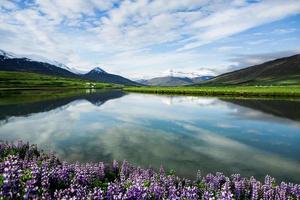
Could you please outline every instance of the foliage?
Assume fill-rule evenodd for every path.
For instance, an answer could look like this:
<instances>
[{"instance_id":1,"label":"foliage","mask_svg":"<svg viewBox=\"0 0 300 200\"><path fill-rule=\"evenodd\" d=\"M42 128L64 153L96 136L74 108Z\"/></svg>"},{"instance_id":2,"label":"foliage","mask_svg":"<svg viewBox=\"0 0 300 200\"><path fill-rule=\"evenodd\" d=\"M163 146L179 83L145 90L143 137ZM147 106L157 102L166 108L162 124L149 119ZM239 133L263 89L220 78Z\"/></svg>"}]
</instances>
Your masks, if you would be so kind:
<instances>
[{"instance_id":1,"label":"foliage","mask_svg":"<svg viewBox=\"0 0 300 200\"><path fill-rule=\"evenodd\" d=\"M206 199L253 199L300 199L300 185L291 183L282 183L277 185L274 178L267 175L263 184L252 177L249 179L242 177L238 174L227 177L221 173L211 174L202 177L200 172L197 173L197 179L193 181L183 178L179 178L172 172L167 175L162 167L158 173L151 169L143 169L135 167L123 160L121 167L116 160L110 166L103 163L71 164L65 162L61 162L53 155L48 155L39 151L36 146L18 142L17 144L5 143L0 143L0 156L1 160L0 171L0 199Z\"/></svg>"}]
</instances>

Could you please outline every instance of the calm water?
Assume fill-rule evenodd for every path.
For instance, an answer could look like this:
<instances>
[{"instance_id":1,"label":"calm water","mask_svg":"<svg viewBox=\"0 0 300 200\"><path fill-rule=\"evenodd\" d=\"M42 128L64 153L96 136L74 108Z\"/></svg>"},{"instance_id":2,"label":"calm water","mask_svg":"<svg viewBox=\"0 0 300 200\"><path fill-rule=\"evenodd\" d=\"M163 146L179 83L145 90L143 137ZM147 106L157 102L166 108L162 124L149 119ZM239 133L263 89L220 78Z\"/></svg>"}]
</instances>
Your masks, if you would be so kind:
<instances>
[{"instance_id":1,"label":"calm water","mask_svg":"<svg viewBox=\"0 0 300 200\"><path fill-rule=\"evenodd\" d=\"M245 176L253 175L260 179L266 174L270 174L282 180L300 182L300 101L272 100L240 100L205 97L175 96L160 96L144 94L126 94L120 91L106 92L87 94L52 100L45 100L34 103L7 103L0 105L0 139L12 141L21 140L36 144L43 149L55 151L60 158L72 162L79 161L83 162L104 160L110 162L114 159L121 160L125 159L132 163L145 167L150 165L157 169L161 164L167 169L175 169L178 175L194 178L198 168L204 173L222 171L228 175L232 173L239 173Z\"/></svg>"}]
</instances>

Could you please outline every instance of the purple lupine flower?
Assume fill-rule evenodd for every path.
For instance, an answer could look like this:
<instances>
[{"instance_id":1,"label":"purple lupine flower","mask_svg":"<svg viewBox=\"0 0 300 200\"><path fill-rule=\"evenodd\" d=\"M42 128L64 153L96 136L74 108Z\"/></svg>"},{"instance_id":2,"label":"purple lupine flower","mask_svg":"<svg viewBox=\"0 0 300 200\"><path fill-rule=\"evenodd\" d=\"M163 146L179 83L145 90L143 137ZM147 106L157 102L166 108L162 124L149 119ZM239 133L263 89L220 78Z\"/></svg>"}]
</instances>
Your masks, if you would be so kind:
<instances>
[{"instance_id":1,"label":"purple lupine flower","mask_svg":"<svg viewBox=\"0 0 300 200\"><path fill-rule=\"evenodd\" d=\"M223 200L229 200L233 199L233 194L231 193L229 179L227 180L229 181L226 181L221 191L221 197L218 199Z\"/></svg>"},{"instance_id":2,"label":"purple lupine flower","mask_svg":"<svg viewBox=\"0 0 300 200\"><path fill-rule=\"evenodd\" d=\"M118 161L114 160L113 159L113 163L112 167L115 174L117 174L119 169L119 166Z\"/></svg>"},{"instance_id":3,"label":"purple lupine flower","mask_svg":"<svg viewBox=\"0 0 300 200\"><path fill-rule=\"evenodd\" d=\"M259 196L258 195L258 186L256 181L252 183L252 189L251 200L258 200Z\"/></svg>"},{"instance_id":4,"label":"purple lupine flower","mask_svg":"<svg viewBox=\"0 0 300 200\"><path fill-rule=\"evenodd\" d=\"M282 182L280 185L276 185L274 178L267 175L263 184L252 177L248 179L242 177L238 174L234 174L228 178L223 174L218 172L214 175L210 173L202 178L198 172L197 180L193 182L189 179L181 178L173 174L166 176L162 167L158 173L151 168L145 169L133 166L124 161L120 170L120 176L110 176L111 172L118 174L118 164L114 164L112 168L105 168L103 163L95 164L91 163L83 164L78 163L74 164L69 164L65 162L60 162L53 154L49 155L37 151L36 146L31 146L27 143L18 142L15 146L13 143L0 143L0 174L3 180L0 190L0 197L6 199L83 199L188 199L204 199L208 200L217 199L223 200L232 199L253 199L251 200L264 199L268 200L275 199L281 200L290 199L300 199L300 184L287 183ZM14 152L15 155L8 155L4 152Z\"/></svg>"},{"instance_id":5,"label":"purple lupine flower","mask_svg":"<svg viewBox=\"0 0 300 200\"><path fill-rule=\"evenodd\" d=\"M214 196L212 192L210 191L205 191L203 197L204 200L214 200Z\"/></svg>"},{"instance_id":6,"label":"purple lupine flower","mask_svg":"<svg viewBox=\"0 0 300 200\"><path fill-rule=\"evenodd\" d=\"M122 188L119 184L115 183L109 183L108 190L107 188L107 193L106 195L107 199L122 199L124 195L125 190L123 189Z\"/></svg>"},{"instance_id":7,"label":"purple lupine flower","mask_svg":"<svg viewBox=\"0 0 300 200\"><path fill-rule=\"evenodd\" d=\"M154 198L157 199L162 199L165 195L166 192L164 187L162 186L158 183L154 181L152 181L152 185L151 183L149 191L154 194Z\"/></svg>"},{"instance_id":8,"label":"purple lupine flower","mask_svg":"<svg viewBox=\"0 0 300 200\"><path fill-rule=\"evenodd\" d=\"M198 192L199 192L197 187L193 186L188 186L183 188L181 194L181 198L179 199L184 199L195 200L199 199L199 197Z\"/></svg>"},{"instance_id":9,"label":"purple lupine flower","mask_svg":"<svg viewBox=\"0 0 300 200\"><path fill-rule=\"evenodd\" d=\"M99 178L102 180L105 176L105 166L103 162L100 162L99 165Z\"/></svg>"},{"instance_id":10,"label":"purple lupine flower","mask_svg":"<svg viewBox=\"0 0 300 200\"><path fill-rule=\"evenodd\" d=\"M126 176L128 171L129 166L128 165L127 161L125 159L122 164L121 171L122 174Z\"/></svg>"},{"instance_id":11,"label":"purple lupine flower","mask_svg":"<svg viewBox=\"0 0 300 200\"><path fill-rule=\"evenodd\" d=\"M165 171L162 165L161 164L159 172L161 176L165 176Z\"/></svg>"},{"instance_id":12,"label":"purple lupine flower","mask_svg":"<svg viewBox=\"0 0 300 200\"><path fill-rule=\"evenodd\" d=\"M196 181L200 182L202 180L201 171L199 170L198 169L196 177Z\"/></svg>"},{"instance_id":13,"label":"purple lupine flower","mask_svg":"<svg viewBox=\"0 0 300 200\"><path fill-rule=\"evenodd\" d=\"M20 192L21 185L20 178L22 171L20 167L20 165L18 157L13 155L10 155L5 159L4 164L4 168L3 173L2 175L4 179L2 187L1 196L2 196L9 199L15 199L20 197Z\"/></svg>"},{"instance_id":14,"label":"purple lupine flower","mask_svg":"<svg viewBox=\"0 0 300 200\"><path fill-rule=\"evenodd\" d=\"M272 185L274 182L275 181L274 178L270 177L272 176L266 175L265 178L265 185L271 187L272 187Z\"/></svg>"},{"instance_id":15,"label":"purple lupine flower","mask_svg":"<svg viewBox=\"0 0 300 200\"><path fill-rule=\"evenodd\" d=\"M24 200L25 199L35 199L37 198L38 186L38 181L39 175L40 173L39 168L36 162L32 162L30 168L29 166L31 177L30 179L26 181L25 190Z\"/></svg>"},{"instance_id":16,"label":"purple lupine flower","mask_svg":"<svg viewBox=\"0 0 300 200\"><path fill-rule=\"evenodd\" d=\"M99 188L94 188L92 192L91 190L88 195L88 199L98 200L102 200L105 199L104 191L103 191Z\"/></svg>"},{"instance_id":17,"label":"purple lupine flower","mask_svg":"<svg viewBox=\"0 0 300 200\"><path fill-rule=\"evenodd\" d=\"M234 182L235 190L236 199L240 199L242 190L242 182L240 181L236 181Z\"/></svg>"}]
</instances>

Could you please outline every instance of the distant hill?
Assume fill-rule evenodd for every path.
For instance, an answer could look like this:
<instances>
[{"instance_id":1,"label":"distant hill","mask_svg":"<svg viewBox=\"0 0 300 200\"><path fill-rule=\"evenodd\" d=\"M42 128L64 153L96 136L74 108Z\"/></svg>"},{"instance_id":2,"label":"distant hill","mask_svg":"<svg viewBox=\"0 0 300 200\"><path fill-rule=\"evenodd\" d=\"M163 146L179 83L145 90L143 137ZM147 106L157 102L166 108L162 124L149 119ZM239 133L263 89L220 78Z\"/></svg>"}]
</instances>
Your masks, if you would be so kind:
<instances>
[{"instance_id":1,"label":"distant hill","mask_svg":"<svg viewBox=\"0 0 300 200\"><path fill-rule=\"evenodd\" d=\"M79 79L96 81L99 82L120 84L134 86L140 85L140 84L118 75L110 74L106 72L98 67L85 74L79 73L63 64L59 63L55 61L46 60L42 61L33 60L29 58L23 57L19 57L11 53L6 52L0 49L0 71L9 71L26 72L30 72L43 74L47 75Z\"/></svg>"},{"instance_id":2,"label":"distant hill","mask_svg":"<svg viewBox=\"0 0 300 200\"><path fill-rule=\"evenodd\" d=\"M300 54L296 55L282 58L266 62L258 65L252 66L238 70L223 74L216 77L203 83L205 85L300 85Z\"/></svg>"},{"instance_id":3,"label":"distant hill","mask_svg":"<svg viewBox=\"0 0 300 200\"><path fill-rule=\"evenodd\" d=\"M133 86L142 85L138 83L130 80L118 75L112 74L110 74L106 72L102 69L98 67L95 68L86 74L82 74L81 77L82 77L89 80L101 82L112 83Z\"/></svg>"},{"instance_id":4,"label":"distant hill","mask_svg":"<svg viewBox=\"0 0 300 200\"><path fill-rule=\"evenodd\" d=\"M138 82L145 85L156 86L178 86L189 85L202 82L211 78L213 77L211 76L204 76L192 78L184 77L164 76L166 77L160 77L154 78L147 80L140 80L136 82Z\"/></svg>"},{"instance_id":5,"label":"distant hill","mask_svg":"<svg viewBox=\"0 0 300 200\"><path fill-rule=\"evenodd\" d=\"M193 83L198 83L209 80L215 77L213 76L198 76L200 77L196 77L192 78Z\"/></svg>"}]
</instances>

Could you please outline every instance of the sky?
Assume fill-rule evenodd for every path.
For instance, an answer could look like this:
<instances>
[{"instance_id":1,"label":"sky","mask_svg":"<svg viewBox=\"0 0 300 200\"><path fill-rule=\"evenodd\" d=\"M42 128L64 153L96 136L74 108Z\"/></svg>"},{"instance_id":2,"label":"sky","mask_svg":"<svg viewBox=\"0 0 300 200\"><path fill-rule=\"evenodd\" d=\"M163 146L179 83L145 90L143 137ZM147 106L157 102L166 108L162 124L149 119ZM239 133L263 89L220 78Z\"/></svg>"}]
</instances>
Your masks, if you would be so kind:
<instances>
[{"instance_id":1,"label":"sky","mask_svg":"<svg viewBox=\"0 0 300 200\"><path fill-rule=\"evenodd\" d=\"M95 67L100 67L110 73L118 74L133 79L144 79L161 76L168 76L172 70L173 75L186 76L216 75L277 58L300 53L300 0L173 0L46 0L0 0L0 49L20 55L45 58L58 61L78 70L87 71Z\"/></svg>"}]
</instances>

